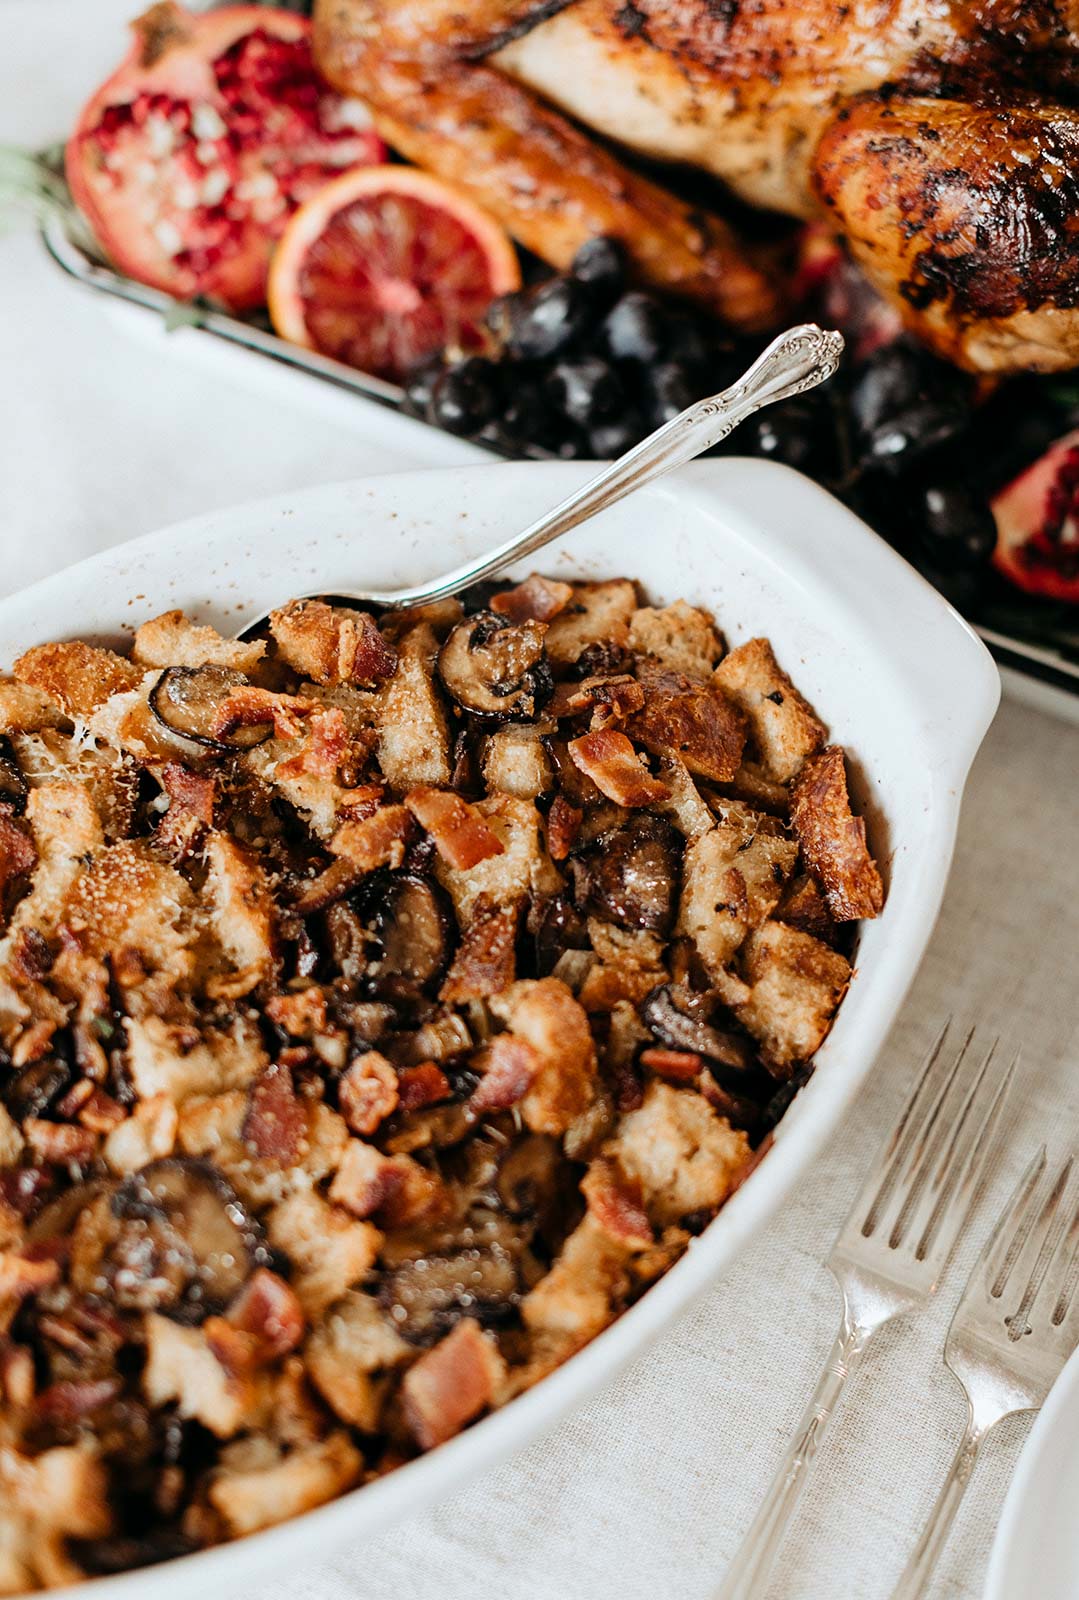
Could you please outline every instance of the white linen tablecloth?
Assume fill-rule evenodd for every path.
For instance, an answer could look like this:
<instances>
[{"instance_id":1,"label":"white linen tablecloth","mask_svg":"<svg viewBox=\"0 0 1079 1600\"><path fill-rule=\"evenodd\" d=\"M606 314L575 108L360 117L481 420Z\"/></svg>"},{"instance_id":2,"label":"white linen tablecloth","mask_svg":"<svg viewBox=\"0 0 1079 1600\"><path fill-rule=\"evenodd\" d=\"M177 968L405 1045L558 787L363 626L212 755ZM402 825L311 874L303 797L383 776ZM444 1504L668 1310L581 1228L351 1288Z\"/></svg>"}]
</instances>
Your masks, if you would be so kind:
<instances>
[{"instance_id":1,"label":"white linen tablecloth","mask_svg":"<svg viewBox=\"0 0 1079 1600\"><path fill-rule=\"evenodd\" d=\"M951 1011L1023 1044L1024 1068L1009 1120L1010 1139L966 1254L956 1262L931 1314L885 1332L837 1421L772 1590L772 1600L875 1600L888 1594L930 1504L964 1419L962 1396L939 1359L945 1330L972 1256L1034 1146L1048 1135L1059 1146L1079 1129L1079 812L1079 731L1006 702L974 769L945 907L926 962L871 1084L815 1172L729 1278L610 1389L518 1459L341 1560L293 1576L257 1600L474 1600L478 1594L533 1600L706 1600L750 1519L834 1335L838 1297L821 1262L938 1021ZM424 435L399 424L389 444L364 407L325 406L282 374L265 380L249 364L193 364L161 339L129 337L90 295L64 280L30 234L0 238L0 491L3 507L0 588L6 592L90 551L199 511L258 495L433 459ZM121 53L121 22L135 0L0 0L0 141L50 142L63 134L80 102ZM936 1597L977 1598L1002 1498L1028 1423L1008 1422L990 1440L933 1590ZM442 441L439 459L468 459L469 448Z\"/></svg>"}]
</instances>

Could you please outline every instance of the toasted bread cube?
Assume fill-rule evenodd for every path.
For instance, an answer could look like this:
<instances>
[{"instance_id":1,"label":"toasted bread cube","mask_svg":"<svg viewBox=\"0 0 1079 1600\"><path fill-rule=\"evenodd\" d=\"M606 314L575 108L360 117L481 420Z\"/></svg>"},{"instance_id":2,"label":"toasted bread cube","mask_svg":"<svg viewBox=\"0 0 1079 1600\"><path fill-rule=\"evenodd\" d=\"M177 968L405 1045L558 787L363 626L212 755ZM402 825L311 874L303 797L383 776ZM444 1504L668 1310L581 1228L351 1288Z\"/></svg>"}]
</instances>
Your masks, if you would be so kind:
<instances>
[{"instance_id":1,"label":"toasted bread cube","mask_svg":"<svg viewBox=\"0 0 1079 1600\"><path fill-rule=\"evenodd\" d=\"M677 757L691 773L718 783L729 782L740 766L747 732L743 715L711 681L701 682L665 667L643 662L638 669L638 681L645 694L645 704L626 724L627 735L660 756Z\"/></svg>"},{"instance_id":2,"label":"toasted bread cube","mask_svg":"<svg viewBox=\"0 0 1079 1600\"><path fill-rule=\"evenodd\" d=\"M529 801L551 789L554 781L551 763L540 734L533 726L511 724L494 731L484 742L481 766L484 780L488 793L504 793Z\"/></svg>"},{"instance_id":3,"label":"toasted bread cube","mask_svg":"<svg viewBox=\"0 0 1079 1600\"><path fill-rule=\"evenodd\" d=\"M276 916L272 891L266 874L255 852L224 832L213 832L206 838L205 849L207 868L206 890L212 909L214 930L224 953L237 968L249 974L252 986L268 975L273 965Z\"/></svg>"},{"instance_id":4,"label":"toasted bread cube","mask_svg":"<svg viewBox=\"0 0 1079 1600\"><path fill-rule=\"evenodd\" d=\"M193 1095L214 1095L248 1086L269 1064L255 1020L238 1018L228 1031L205 1029L193 1044L188 1030L169 1024L157 1016L125 1019L129 1068L135 1088L143 1100L162 1093L177 1104Z\"/></svg>"},{"instance_id":5,"label":"toasted bread cube","mask_svg":"<svg viewBox=\"0 0 1079 1600\"><path fill-rule=\"evenodd\" d=\"M363 1469L363 1457L344 1431L332 1432L327 1438L304 1444L286 1454L252 1461L247 1441L224 1452L210 1484L207 1496L231 1535L240 1537L281 1522L332 1500L359 1482Z\"/></svg>"},{"instance_id":6,"label":"toasted bread cube","mask_svg":"<svg viewBox=\"0 0 1079 1600\"><path fill-rule=\"evenodd\" d=\"M838 931L822 891L814 879L806 873L800 873L789 880L775 909L775 919L830 944L834 942Z\"/></svg>"},{"instance_id":7,"label":"toasted bread cube","mask_svg":"<svg viewBox=\"0 0 1079 1600\"><path fill-rule=\"evenodd\" d=\"M357 684L372 687L393 676L397 663L397 651L386 642L370 614L349 608L329 605L322 600L295 600L271 613L270 628L282 657L302 677L321 685Z\"/></svg>"},{"instance_id":8,"label":"toasted bread cube","mask_svg":"<svg viewBox=\"0 0 1079 1600\"><path fill-rule=\"evenodd\" d=\"M659 1226L676 1222L693 1212L716 1210L733 1189L749 1158L750 1148L744 1131L736 1131L694 1090L679 1089L655 1079L647 1085L641 1106L625 1115L606 1151L617 1159L626 1175L639 1181L647 1214Z\"/></svg>"},{"instance_id":9,"label":"toasted bread cube","mask_svg":"<svg viewBox=\"0 0 1079 1600\"><path fill-rule=\"evenodd\" d=\"M265 654L265 641L243 641L223 637L214 627L196 624L178 608L144 622L136 631L133 642L132 660L144 667L161 669L171 666L195 667L208 664L222 666L248 675L256 670Z\"/></svg>"},{"instance_id":10,"label":"toasted bread cube","mask_svg":"<svg viewBox=\"0 0 1079 1600\"><path fill-rule=\"evenodd\" d=\"M541 815L532 802L500 793L476 802L473 809L485 820L502 846L502 851L466 869L455 868L441 856L436 859L434 872L452 899L460 924L471 922L479 897L486 896L488 904L498 907L514 907L528 895L550 892L560 884L558 872L547 851Z\"/></svg>"},{"instance_id":11,"label":"toasted bread cube","mask_svg":"<svg viewBox=\"0 0 1079 1600\"><path fill-rule=\"evenodd\" d=\"M5 1108L0 1107L0 1169L7 1167L14 1167L18 1161L24 1146L24 1141L17 1125Z\"/></svg>"},{"instance_id":12,"label":"toasted bread cube","mask_svg":"<svg viewBox=\"0 0 1079 1600\"><path fill-rule=\"evenodd\" d=\"M10 679L0 679L0 733L11 734L63 727L68 720L49 696L28 684Z\"/></svg>"},{"instance_id":13,"label":"toasted bread cube","mask_svg":"<svg viewBox=\"0 0 1079 1600\"><path fill-rule=\"evenodd\" d=\"M139 1101L130 1116L111 1130L105 1140L102 1153L110 1170L117 1174L126 1175L139 1170L152 1161L171 1155L175 1146L179 1122L177 1107L167 1095L159 1094Z\"/></svg>"},{"instance_id":14,"label":"toasted bread cube","mask_svg":"<svg viewBox=\"0 0 1079 1600\"><path fill-rule=\"evenodd\" d=\"M36 645L17 659L13 668L15 678L41 692L70 717L85 718L112 695L132 690L138 686L143 673L128 660L107 649L97 648L80 641Z\"/></svg>"},{"instance_id":15,"label":"toasted bread cube","mask_svg":"<svg viewBox=\"0 0 1079 1600\"><path fill-rule=\"evenodd\" d=\"M770 643L764 638L753 638L729 653L716 669L713 679L741 709L749 720L766 777L784 784L795 776L805 759L825 742L826 728L777 662Z\"/></svg>"},{"instance_id":16,"label":"toasted bread cube","mask_svg":"<svg viewBox=\"0 0 1079 1600\"><path fill-rule=\"evenodd\" d=\"M564 608L550 620L545 640L547 655L553 663L567 665L576 661L588 645L601 643L623 648L628 643L630 618L637 608L637 595L633 583L623 578L603 582L574 584L572 598Z\"/></svg>"},{"instance_id":17,"label":"toasted bread cube","mask_svg":"<svg viewBox=\"0 0 1079 1600\"><path fill-rule=\"evenodd\" d=\"M630 1289L627 1248L614 1238L588 1213L568 1237L550 1270L522 1300L521 1312L525 1325L535 1334L554 1336L566 1342L568 1351L580 1347L611 1323Z\"/></svg>"},{"instance_id":18,"label":"toasted bread cube","mask_svg":"<svg viewBox=\"0 0 1079 1600\"><path fill-rule=\"evenodd\" d=\"M773 1070L784 1071L811 1058L825 1038L852 972L845 958L812 936L773 920L749 935L742 949L742 970L750 989L749 997L735 1007L739 1021L758 1040L763 1058Z\"/></svg>"},{"instance_id":19,"label":"toasted bread cube","mask_svg":"<svg viewBox=\"0 0 1079 1600\"><path fill-rule=\"evenodd\" d=\"M791 823L810 871L822 886L831 916L838 922L877 917L883 906L884 892L880 874L867 848L865 820L853 815L849 802L843 748L833 745L808 758L791 788Z\"/></svg>"},{"instance_id":20,"label":"toasted bread cube","mask_svg":"<svg viewBox=\"0 0 1079 1600\"><path fill-rule=\"evenodd\" d=\"M304 1351L306 1367L313 1384L341 1420L365 1432L377 1432L386 1386L385 1376L412 1354L412 1348L402 1339L374 1297L360 1291L351 1291L329 1309L320 1325L309 1338Z\"/></svg>"},{"instance_id":21,"label":"toasted bread cube","mask_svg":"<svg viewBox=\"0 0 1079 1600\"><path fill-rule=\"evenodd\" d=\"M665 608L642 607L633 614L629 624L628 643L632 651L652 657L663 665L693 678L708 678L723 654L723 646L710 613L680 599Z\"/></svg>"},{"instance_id":22,"label":"toasted bread cube","mask_svg":"<svg viewBox=\"0 0 1079 1600\"><path fill-rule=\"evenodd\" d=\"M227 1372L214 1355L202 1328L185 1326L152 1312L145 1319L147 1358L142 1381L147 1400L153 1408L176 1402L180 1416L198 1420L219 1438L227 1438L239 1431L253 1402L253 1392L249 1382Z\"/></svg>"},{"instance_id":23,"label":"toasted bread cube","mask_svg":"<svg viewBox=\"0 0 1079 1600\"><path fill-rule=\"evenodd\" d=\"M744 834L736 828L721 824L694 841L686 851L677 930L693 939L706 968L713 974L727 966L749 930L764 921L774 909L799 853L793 840L762 833Z\"/></svg>"},{"instance_id":24,"label":"toasted bread cube","mask_svg":"<svg viewBox=\"0 0 1079 1600\"><path fill-rule=\"evenodd\" d=\"M317 1320L327 1308L367 1275L374 1263L381 1240L380 1232L369 1223L355 1220L315 1192L298 1192L275 1206L265 1221L271 1242L288 1256L293 1266L292 1286L310 1319Z\"/></svg>"},{"instance_id":25,"label":"toasted bread cube","mask_svg":"<svg viewBox=\"0 0 1079 1600\"><path fill-rule=\"evenodd\" d=\"M87 857L104 842L101 821L88 793L80 784L55 782L32 790L27 801L26 814L38 857L29 892L18 903L11 917L7 936L0 945L0 960L7 960L20 933L31 929L46 938L53 933L62 917L69 897L84 868Z\"/></svg>"},{"instance_id":26,"label":"toasted bread cube","mask_svg":"<svg viewBox=\"0 0 1079 1600\"><path fill-rule=\"evenodd\" d=\"M597 1057L586 1013L565 984L551 977L538 980L521 980L489 1002L492 1011L506 1022L512 1034L531 1048L537 1059L537 1072L520 1105L527 1126L537 1132L564 1134L577 1117L586 1111L596 1097Z\"/></svg>"},{"instance_id":27,"label":"toasted bread cube","mask_svg":"<svg viewBox=\"0 0 1079 1600\"><path fill-rule=\"evenodd\" d=\"M420 784L448 786L450 782L449 735L446 710L435 681L434 664L440 647L433 629L424 622L407 633L400 642L397 672L380 690L378 718L379 739L377 757L382 773L392 787L403 791Z\"/></svg>"}]
</instances>

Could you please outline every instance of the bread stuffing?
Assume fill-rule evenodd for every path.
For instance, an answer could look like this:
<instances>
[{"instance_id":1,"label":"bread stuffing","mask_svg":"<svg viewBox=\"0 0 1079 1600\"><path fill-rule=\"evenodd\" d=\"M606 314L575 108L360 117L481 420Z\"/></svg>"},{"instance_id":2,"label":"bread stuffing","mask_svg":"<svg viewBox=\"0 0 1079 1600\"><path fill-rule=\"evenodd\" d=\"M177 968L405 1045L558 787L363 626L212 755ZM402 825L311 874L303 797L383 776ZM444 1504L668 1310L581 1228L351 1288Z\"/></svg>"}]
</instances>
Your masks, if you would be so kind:
<instances>
[{"instance_id":1,"label":"bread stuffing","mask_svg":"<svg viewBox=\"0 0 1079 1600\"><path fill-rule=\"evenodd\" d=\"M252 1532L321 1504L447 1441L543 1377L619 1316L688 1250L763 1154L775 1124L808 1076L850 981L857 919L879 915L885 888L849 792L846 757L763 638L728 649L716 618L684 600L653 607L628 579L574 584L538 577L383 616L316 599L281 606L257 638L236 642L176 610L141 623L127 653L80 641L37 643L0 683L0 1595L144 1565Z\"/></svg>"}]
</instances>

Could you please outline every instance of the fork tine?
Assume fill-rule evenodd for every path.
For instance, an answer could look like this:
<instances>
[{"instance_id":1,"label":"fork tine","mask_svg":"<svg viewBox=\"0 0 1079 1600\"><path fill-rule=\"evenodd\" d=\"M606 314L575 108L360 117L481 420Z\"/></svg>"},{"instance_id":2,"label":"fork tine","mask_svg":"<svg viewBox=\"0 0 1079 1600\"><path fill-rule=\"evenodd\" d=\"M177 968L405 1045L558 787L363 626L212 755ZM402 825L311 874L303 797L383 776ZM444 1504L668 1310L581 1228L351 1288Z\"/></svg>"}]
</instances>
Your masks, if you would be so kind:
<instances>
[{"instance_id":1,"label":"fork tine","mask_svg":"<svg viewBox=\"0 0 1079 1600\"><path fill-rule=\"evenodd\" d=\"M999 1299L1018 1259L1030 1237L1037 1217L1037 1202L1047 1163L1047 1153L1043 1145L1021 1180L1018 1189L989 1241L994 1250L986 1250L986 1287L992 1299Z\"/></svg>"},{"instance_id":2,"label":"fork tine","mask_svg":"<svg viewBox=\"0 0 1079 1600\"><path fill-rule=\"evenodd\" d=\"M898 1248L902 1242L911 1212L923 1196L931 1173L955 1119L952 1113L973 1038L973 1028L967 1034L948 1071L937 1084L934 1099L921 1125L909 1144L888 1200L881 1209L877 1232L886 1237L891 1248Z\"/></svg>"},{"instance_id":3,"label":"fork tine","mask_svg":"<svg viewBox=\"0 0 1079 1600\"><path fill-rule=\"evenodd\" d=\"M878 1158L854 1207L855 1212L865 1210L860 1232L867 1237L876 1232L881 1212L890 1199L909 1151L931 1112L936 1099L936 1072L953 1019L947 1018L928 1054L926 1060L903 1111Z\"/></svg>"},{"instance_id":4,"label":"fork tine","mask_svg":"<svg viewBox=\"0 0 1079 1600\"><path fill-rule=\"evenodd\" d=\"M1079 1279L1079 1205L1077 1205L1059 1251L1060 1261L1051 1281L1057 1295L1051 1316L1052 1326L1057 1327L1065 1320Z\"/></svg>"},{"instance_id":5,"label":"fork tine","mask_svg":"<svg viewBox=\"0 0 1079 1600\"><path fill-rule=\"evenodd\" d=\"M1007 1261L1010 1251L1047 1163L1047 1149L1043 1143L1020 1178L991 1232L968 1279L956 1318L963 1305L982 1293L993 1295L993 1286L1003 1264ZM1018 1244L1013 1255L1018 1254Z\"/></svg>"},{"instance_id":6,"label":"fork tine","mask_svg":"<svg viewBox=\"0 0 1079 1600\"><path fill-rule=\"evenodd\" d=\"M1034 1307L1065 1233L1067 1220L1062 1204L1074 1163L1070 1155L1062 1164L1043 1205L1036 1225L1013 1271L1017 1286L1022 1283L1025 1269L1029 1265L1029 1273L1021 1290L1019 1302L1014 1312L1005 1319L1009 1337L1013 1342L1031 1330L1030 1319Z\"/></svg>"},{"instance_id":7,"label":"fork tine","mask_svg":"<svg viewBox=\"0 0 1079 1600\"><path fill-rule=\"evenodd\" d=\"M995 1138L1006 1098L1018 1067L1019 1053L1015 1055L999 1082L979 1123L965 1134L966 1125L976 1106L980 1109L984 1089L994 1081L988 1075L999 1041L994 1040L985 1057L962 1109L959 1121L943 1157L937 1176L911 1232L916 1259L930 1262L939 1270L949 1259L978 1191ZM917 1227L926 1211L930 1213L919 1234ZM936 1201L932 1201L934 1188L937 1192Z\"/></svg>"}]
</instances>

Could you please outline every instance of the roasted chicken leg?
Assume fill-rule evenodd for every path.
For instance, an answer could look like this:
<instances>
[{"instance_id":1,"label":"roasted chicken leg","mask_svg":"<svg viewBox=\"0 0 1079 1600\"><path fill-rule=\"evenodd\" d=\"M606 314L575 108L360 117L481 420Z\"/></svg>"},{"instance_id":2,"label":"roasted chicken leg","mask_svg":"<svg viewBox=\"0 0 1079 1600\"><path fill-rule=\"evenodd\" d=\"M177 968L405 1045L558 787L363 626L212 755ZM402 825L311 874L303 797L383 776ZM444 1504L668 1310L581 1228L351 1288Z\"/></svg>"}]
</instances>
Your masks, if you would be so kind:
<instances>
[{"instance_id":1,"label":"roasted chicken leg","mask_svg":"<svg viewBox=\"0 0 1079 1600\"><path fill-rule=\"evenodd\" d=\"M777 310L778 296L719 219L701 216L632 172L579 126L649 157L698 165L719 177L744 200L800 217L830 216L873 283L922 337L947 357L973 370L1060 369L1079 364L1079 113L1068 108L1079 92L1079 4L1074 0L681 0L437 0L316 0L316 52L330 81L369 100L382 132L412 159L467 186L522 242L559 267L588 234L613 231L626 241L642 277L713 306L736 327L760 328Z\"/></svg>"}]
</instances>

